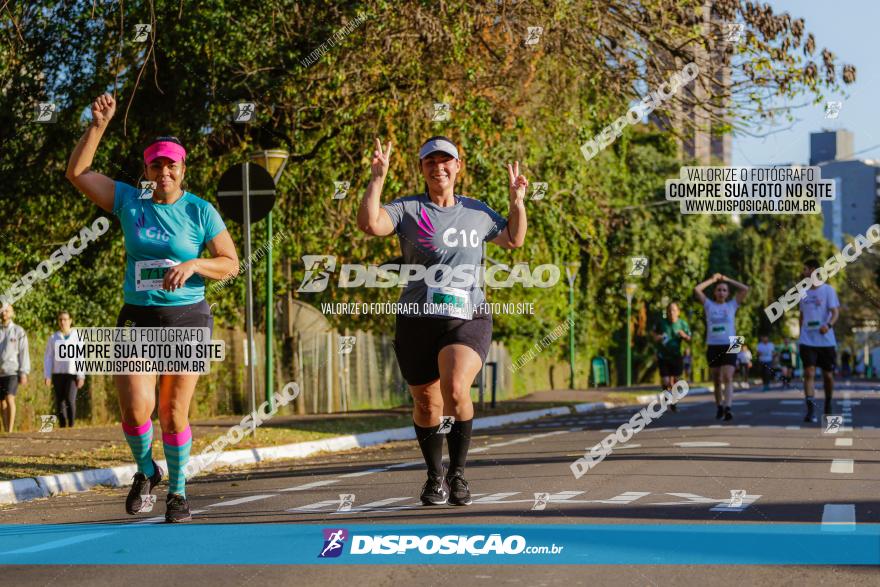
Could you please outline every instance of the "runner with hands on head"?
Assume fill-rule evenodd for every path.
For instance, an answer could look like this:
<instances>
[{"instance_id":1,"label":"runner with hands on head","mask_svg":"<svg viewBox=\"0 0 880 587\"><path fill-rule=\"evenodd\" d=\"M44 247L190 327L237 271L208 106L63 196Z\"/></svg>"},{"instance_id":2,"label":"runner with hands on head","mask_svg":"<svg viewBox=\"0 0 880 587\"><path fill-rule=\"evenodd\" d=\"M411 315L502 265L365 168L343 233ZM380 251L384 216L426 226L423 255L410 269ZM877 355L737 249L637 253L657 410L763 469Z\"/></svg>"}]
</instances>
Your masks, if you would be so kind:
<instances>
[{"instance_id":1,"label":"runner with hands on head","mask_svg":"<svg viewBox=\"0 0 880 587\"><path fill-rule=\"evenodd\" d=\"M707 323L707 358L714 385L714 392L717 409L716 419L732 420L733 378L736 366L737 353L729 353L732 337L736 337L735 326L735 318L738 307L743 303L749 290L748 286L716 272L712 277L697 285L694 290L697 298L703 305ZM714 284L713 295L714 300L710 300L703 292L708 286ZM739 289L734 298L729 299L731 285Z\"/></svg>"},{"instance_id":2,"label":"runner with hands on head","mask_svg":"<svg viewBox=\"0 0 880 587\"><path fill-rule=\"evenodd\" d=\"M426 505L467 505L473 502L464 473L471 435L474 411L469 390L488 354L492 332L492 315L484 310L484 296L479 284L483 242L489 241L509 250L523 246L526 233L526 215L524 203L528 181L519 171L519 162L508 165L509 191L509 214L507 220L481 201L455 194L454 187L462 166L457 147L447 137L435 136L424 142L419 151L419 168L426 185L425 193L397 199L383 206L380 199L390 160L391 142L383 147L377 138L371 165L372 173L358 215L358 227L368 235L377 236L398 235L405 265L423 265L427 270L423 279L409 278L398 302L420 309L411 315L397 315L394 346L399 365L413 397L413 423L420 448L427 466L428 478L421 491L421 502ZM442 285L429 268L440 265L470 272L471 278ZM445 474L442 464L443 441L441 416L454 418L447 440L449 452L449 467Z\"/></svg>"},{"instance_id":3,"label":"runner with hands on head","mask_svg":"<svg viewBox=\"0 0 880 587\"><path fill-rule=\"evenodd\" d=\"M142 198L139 189L93 171L91 166L102 137L115 113L116 104L112 96L105 94L98 97L91 106L92 120L70 157L66 175L69 181L98 207L119 217L126 249L126 266L123 290L125 303L117 319L116 327L213 327L213 318L204 297L206 279L221 279L238 274L239 263L234 244L220 216L210 203L182 189L186 166L186 150L175 137L160 137L149 144L144 152L144 177L157 185L150 198ZM158 412L169 476L169 487L166 502L166 522L182 522L192 519L185 492L185 470L192 442L188 413L199 375L195 373L161 373L159 377ZM140 512L162 477L162 472L152 457L153 428L151 418L155 406L157 374L138 374L114 375L119 400L123 431L138 467L126 503L126 511L131 514ZM212 256L200 257L206 247Z\"/></svg>"}]
</instances>

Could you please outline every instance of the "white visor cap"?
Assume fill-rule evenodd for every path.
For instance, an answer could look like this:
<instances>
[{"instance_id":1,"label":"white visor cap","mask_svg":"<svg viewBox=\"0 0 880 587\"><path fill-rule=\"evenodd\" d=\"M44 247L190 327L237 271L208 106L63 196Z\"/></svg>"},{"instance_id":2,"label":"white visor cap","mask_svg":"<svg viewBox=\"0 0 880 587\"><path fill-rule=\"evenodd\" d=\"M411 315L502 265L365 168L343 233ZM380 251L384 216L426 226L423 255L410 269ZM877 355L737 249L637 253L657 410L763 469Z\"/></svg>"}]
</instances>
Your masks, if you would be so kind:
<instances>
[{"instance_id":1,"label":"white visor cap","mask_svg":"<svg viewBox=\"0 0 880 587\"><path fill-rule=\"evenodd\" d=\"M422 160L430 154L434 152L441 152L446 153L458 160L460 159L458 150L452 142L442 139L434 139L427 142L420 148L419 155L419 159Z\"/></svg>"}]
</instances>

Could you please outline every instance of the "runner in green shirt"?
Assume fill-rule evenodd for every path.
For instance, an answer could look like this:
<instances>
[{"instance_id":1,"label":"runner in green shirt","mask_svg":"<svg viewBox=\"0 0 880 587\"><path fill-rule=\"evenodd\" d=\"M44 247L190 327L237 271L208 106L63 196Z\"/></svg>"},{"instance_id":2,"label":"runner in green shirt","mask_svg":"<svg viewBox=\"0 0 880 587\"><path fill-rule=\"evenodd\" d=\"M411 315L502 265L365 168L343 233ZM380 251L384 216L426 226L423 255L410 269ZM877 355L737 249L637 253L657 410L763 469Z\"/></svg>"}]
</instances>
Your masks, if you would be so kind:
<instances>
[{"instance_id":1,"label":"runner in green shirt","mask_svg":"<svg viewBox=\"0 0 880 587\"><path fill-rule=\"evenodd\" d=\"M653 337L656 344L658 363L660 371L662 384L664 389L671 389L683 372L683 360L681 346L682 340L691 341L691 331L686 321L680 317L680 311L677 303L673 302L667 306L667 316L659 321L654 328ZM674 404L670 404L671 411L678 410Z\"/></svg>"}]
</instances>

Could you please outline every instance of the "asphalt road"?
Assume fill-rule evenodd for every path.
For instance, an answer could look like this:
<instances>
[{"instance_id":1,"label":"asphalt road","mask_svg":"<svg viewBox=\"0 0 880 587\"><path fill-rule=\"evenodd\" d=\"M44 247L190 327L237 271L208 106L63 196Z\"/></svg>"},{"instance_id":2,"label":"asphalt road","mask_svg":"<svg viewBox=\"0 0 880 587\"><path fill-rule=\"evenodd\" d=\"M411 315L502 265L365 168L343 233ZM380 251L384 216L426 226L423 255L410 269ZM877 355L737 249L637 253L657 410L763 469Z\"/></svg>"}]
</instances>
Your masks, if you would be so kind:
<instances>
[{"instance_id":1,"label":"asphalt road","mask_svg":"<svg viewBox=\"0 0 880 587\"><path fill-rule=\"evenodd\" d=\"M733 422L718 423L710 394L687 397L676 414L667 412L580 479L575 479L568 465L629 418L635 408L557 417L481 432L473 440L467 475L475 501L470 507L422 507L417 500L425 472L414 440L296 461L286 461L197 478L187 486L195 524L254 523L313 524L343 528L348 524L478 524L488 528L497 525L556 524L744 524L791 523L830 526L880 524L880 462L880 390L867 385L838 383L836 412L844 417L842 430L825 435L820 425L804 424L802 391L737 391ZM145 566L46 565L1 567L4 585L111 585L138 581L144 584L243 585L256 583L310 585L565 585L589 583L603 585L728 585L879 584L878 568L857 566L552 565L373 565L341 566L199 565L198 545L180 544L181 549L192 549L192 567L152 565L149 544L141 544ZM0 510L4 524L157 524L164 519L164 485L155 512L134 518L124 514L125 489L106 489L33 501ZM657 544L658 551L677 548L675 544ZM57 548L88 548L86 544ZM314 559L315 551L301 554Z\"/></svg>"}]
</instances>

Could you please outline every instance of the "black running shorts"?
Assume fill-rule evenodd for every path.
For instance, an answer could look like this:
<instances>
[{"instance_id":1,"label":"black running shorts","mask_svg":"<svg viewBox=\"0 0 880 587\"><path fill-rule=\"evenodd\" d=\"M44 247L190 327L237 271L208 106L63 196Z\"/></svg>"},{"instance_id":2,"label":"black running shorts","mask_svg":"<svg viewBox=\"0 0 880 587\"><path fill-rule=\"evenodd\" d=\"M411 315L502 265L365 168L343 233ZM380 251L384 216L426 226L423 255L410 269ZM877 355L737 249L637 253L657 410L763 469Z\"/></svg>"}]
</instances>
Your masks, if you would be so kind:
<instances>
[{"instance_id":1,"label":"black running shorts","mask_svg":"<svg viewBox=\"0 0 880 587\"><path fill-rule=\"evenodd\" d=\"M801 359L804 367L820 367L823 371L834 372L836 364L836 347L820 347L805 345L799 345Z\"/></svg>"},{"instance_id":2,"label":"black running shorts","mask_svg":"<svg viewBox=\"0 0 880 587\"><path fill-rule=\"evenodd\" d=\"M484 364L491 344L492 330L492 314L478 315L469 320L410 316L398 314L396 318L396 330L393 344L399 365L404 378L410 385L423 385L439 379L439 371L438 356L441 349L449 344L461 344L472 348L480 357Z\"/></svg>"},{"instance_id":3,"label":"black running shorts","mask_svg":"<svg viewBox=\"0 0 880 587\"><path fill-rule=\"evenodd\" d=\"M737 353L728 353L729 345L708 345L707 350L707 359L709 367L736 366Z\"/></svg>"},{"instance_id":4,"label":"black running shorts","mask_svg":"<svg viewBox=\"0 0 880 587\"><path fill-rule=\"evenodd\" d=\"M203 300L193 304L177 306L141 306L129 304L125 304L119 314L116 325L118 328L127 327L177 327L181 328L206 327L213 330L213 318L207 301Z\"/></svg>"},{"instance_id":5,"label":"black running shorts","mask_svg":"<svg viewBox=\"0 0 880 587\"><path fill-rule=\"evenodd\" d=\"M681 377L683 370L683 359L681 355L670 357L659 357L658 360L659 368L661 377Z\"/></svg>"},{"instance_id":6,"label":"black running shorts","mask_svg":"<svg viewBox=\"0 0 880 587\"><path fill-rule=\"evenodd\" d=\"M18 379L18 375L0 375L0 400L4 400L8 396L15 396L19 384Z\"/></svg>"}]
</instances>

